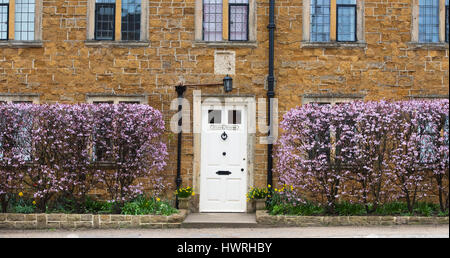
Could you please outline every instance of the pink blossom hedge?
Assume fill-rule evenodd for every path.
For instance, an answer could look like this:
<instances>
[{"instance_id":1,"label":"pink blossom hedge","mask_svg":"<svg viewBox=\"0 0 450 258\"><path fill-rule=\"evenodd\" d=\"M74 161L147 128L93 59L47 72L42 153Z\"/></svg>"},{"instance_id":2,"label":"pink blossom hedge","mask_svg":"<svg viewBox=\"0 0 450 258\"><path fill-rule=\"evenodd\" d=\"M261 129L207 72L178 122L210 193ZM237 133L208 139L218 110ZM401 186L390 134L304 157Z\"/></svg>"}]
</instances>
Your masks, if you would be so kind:
<instances>
[{"instance_id":1,"label":"pink blossom hedge","mask_svg":"<svg viewBox=\"0 0 450 258\"><path fill-rule=\"evenodd\" d=\"M40 210L44 211L48 202L58 196L63 196L79 203L83 202L87 193L95 187L107 189L110 200L119 203L129 200L142 193L144 187L138 182L138 178L144 178L151 181L157 194L164 189L165 184L161 173L166 164L167 150L161 139L165 127L161 112L149 106L133 104L110 105L106 104L94 105L83 104L79 105L51 105L9 104L0 106L0 197L4 205L7 201L7 195L14 192L19 188L30 188Z\"/></svg>"},{"instance_id":2,"label":"pink blossom hedge","mask_svg":"<svg viewBox=\"0 0 450 258\"><path fill-rule=\"evenodd\" d=\"M347 200L364 204L369 212L376 209L380 204L390 201L405 201L411 211L418 199L431 195L438 196L442 211L448 210L449 202L448 186L449 172L449 100L436 100L434 101L366 102L353 102L333 106L327 105L309 104L293 109L285 114L281 126L285 133L280 137L275 155L278 161L276 169L279 176L280 183L294 186L302 195L294 197L303 203L307 198L324 203L331 211L338 201Z\"/></svg>"}]
</instances>

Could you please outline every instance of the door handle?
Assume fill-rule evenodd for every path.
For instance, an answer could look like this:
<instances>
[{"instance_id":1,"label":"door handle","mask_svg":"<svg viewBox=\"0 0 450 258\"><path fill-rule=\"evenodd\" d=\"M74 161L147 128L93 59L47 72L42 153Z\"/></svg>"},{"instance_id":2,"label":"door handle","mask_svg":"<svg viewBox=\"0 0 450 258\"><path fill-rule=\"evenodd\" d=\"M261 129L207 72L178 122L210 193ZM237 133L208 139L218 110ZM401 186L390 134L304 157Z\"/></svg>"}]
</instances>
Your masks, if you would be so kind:
<instances>
[{"instance_id":1,"label":"door handle","mask_svg":"<svg viewBox=\"0 0 450 258\"><path fill-rule=\"evenodd\" d=\"M216 174L219 175L228 175L233 174L229 171L217 171Z\"/></svg>"}]
</instances>

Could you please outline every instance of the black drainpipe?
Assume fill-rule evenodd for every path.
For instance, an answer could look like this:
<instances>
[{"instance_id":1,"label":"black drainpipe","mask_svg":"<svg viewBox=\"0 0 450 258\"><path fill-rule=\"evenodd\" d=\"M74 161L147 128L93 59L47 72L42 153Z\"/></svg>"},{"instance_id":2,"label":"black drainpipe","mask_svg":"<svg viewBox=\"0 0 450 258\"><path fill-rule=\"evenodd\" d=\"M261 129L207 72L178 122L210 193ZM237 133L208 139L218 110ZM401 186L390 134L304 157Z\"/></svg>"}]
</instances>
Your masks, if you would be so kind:
<instances>
[{"instance_id":1,"label":"black drainpipe","mask_svg":"<svg viewBox=\"0 0 450 258\"><path fill-rule=\"evenodd\" d=\"M177 174L175 182L176 182L176 189L179 190L182 182L181 173L181 157L182 137L182 101L183 95L186 90L186 86L176 86L176 90L178 97L179 102L178 105L178 112L180 116L179 119L178 123L179 127L180 130L178 134L177 151ZM179 203L178 196L176 196L176 207L178 210L179 206Z\"/></svg>"},{"instance_id":2,"label":"black drainpipe","mask_svg":"<svg viewBox=\"0 0 450 258\"><path fill-rule=\"evenodd\" d=\"M267 80L268 80L268 90L267 94L268 98L268 116L269 116L268 120L269 130L268 134L270 138L269 137L268 152L268 163L267 184L273 186L273 172L272 174L273 166L273 147L271 135L273 128L273 120L271 112L272 112L272 99L275 97L274 86L275 79L274 74L274 32L276 27L275 24L275 19L274 15L275 9L275 0L270 0L269 17L269 23L268 27L269 33L269 72Z\"/></svg>"}]
</instances>

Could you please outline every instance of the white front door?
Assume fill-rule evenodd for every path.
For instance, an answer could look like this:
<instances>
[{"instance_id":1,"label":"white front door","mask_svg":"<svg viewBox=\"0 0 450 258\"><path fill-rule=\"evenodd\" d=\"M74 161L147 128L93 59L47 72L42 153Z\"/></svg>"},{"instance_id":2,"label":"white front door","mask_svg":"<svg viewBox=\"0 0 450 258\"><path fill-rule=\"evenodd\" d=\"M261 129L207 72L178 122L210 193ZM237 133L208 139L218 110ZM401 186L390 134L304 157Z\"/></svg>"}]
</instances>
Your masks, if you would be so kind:
<instances>
[{"instance_id":1,"label":"white front door","mask_svg":"<svg viewBox=\"0 0 450 258\"><path fill-rule=\"evenodd\" d=\"M229 106L213 105L203 104L202 109L201 155L200 188L200 212L246 212L247 171L247 111L245 105L235 105Z\"/></svg>"}]
</instances>

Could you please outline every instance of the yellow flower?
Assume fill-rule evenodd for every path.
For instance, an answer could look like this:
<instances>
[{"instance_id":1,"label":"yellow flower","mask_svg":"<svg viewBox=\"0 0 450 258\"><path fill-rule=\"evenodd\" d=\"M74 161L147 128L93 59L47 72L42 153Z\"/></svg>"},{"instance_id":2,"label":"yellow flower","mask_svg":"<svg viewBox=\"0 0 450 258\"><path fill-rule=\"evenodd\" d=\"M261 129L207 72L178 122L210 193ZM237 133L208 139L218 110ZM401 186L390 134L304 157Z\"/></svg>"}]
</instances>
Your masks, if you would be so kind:
<instances>
[{"instance_id":1,"label":"yellow flower","mask_svg":"<svg viewBox=\"0 0 450 258\"><path fill-rule=\"evenodd\" d=\"M271 185L269 183L268 188L271 188Z\"/></svg>"},{"instance_id":2,"label":"yellow flower","mask_svg":"<svg viewBox=\"0 0 450 258\"><path fill-rule=\"evenodd\" d=\"M36 201L33 201L32 204L35 205L36 205Z\"/></svg>"},{"instance_id":3,"label":"yellow flower","mask_svg":"<svg viewBox=\"0 0 450 258\"><path fill-rule=\"evenodd\" d=\"M159 202L160 200L160 198L155 199Z\"/></svg>"},{"instance_id":4,"label":"yellow flower","mask_svg":"<svg viewBox=\"0 0 450 258\"><path fill-rule=\"evenodd\" d=\"M195 192L192 192L192 196L195 196Z\"/></svg>"},{"instance_id":5,"label":"yellow flower","mask_svg":"<svg viewBox=\"0 0 450 258\"><path fill-rule=\"evenodd\" d=\"M19 195L21 198L23 196L23 192L19 192L18 196Z\"/></svg>"}]
</instances>

